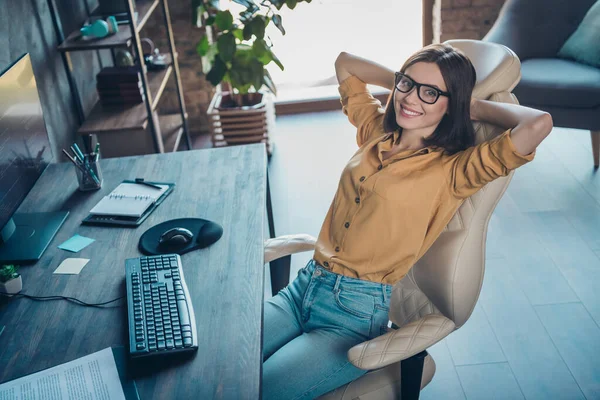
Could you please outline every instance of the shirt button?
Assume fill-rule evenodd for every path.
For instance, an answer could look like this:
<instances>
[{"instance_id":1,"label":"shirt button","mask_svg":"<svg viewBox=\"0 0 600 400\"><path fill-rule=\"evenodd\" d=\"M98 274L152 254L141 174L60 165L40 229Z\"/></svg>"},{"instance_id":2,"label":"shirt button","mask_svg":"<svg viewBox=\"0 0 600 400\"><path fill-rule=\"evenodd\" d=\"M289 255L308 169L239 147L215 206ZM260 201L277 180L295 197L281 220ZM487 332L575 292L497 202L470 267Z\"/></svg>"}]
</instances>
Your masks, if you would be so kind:
<instances>
[{"instance_id":1,"label":"shirt button","mask_svg":"<svg viewBox=\"0 0 600 400\"><path fill-rule=\"evenodd\" d=\"M356 196L355 201L358 205L360 203L360 199L361 198L357 197Z\"/></svg>"},{"instance_id":2,"label":"shirt button","mask_svg":"<svg viewBox=\"0 0 600 400\"><path fill-rule=\"evenodd\" d=\"M335 251L338 252L340 251L340 247L339 246L335 248Z\"/></svg>"},{"instance_id":3,"label":"shirt button","mask_svg":"<svg viewBox=\"0 0 600 400\"><path fill-rule=\"evenodd\" d=\"M363 182L366 178L367 177L364 176L360 177L360 182Z\"/></svg>"},{"instance_id":4,"label":"shirt button","mask_svg":"<svg viewBox=\"0 0 600 400\"><path fill-rule=\"evenodd\" d=\"M322 271L317 269L315 272L315 274L316 276L320 276L322 273Z\"/></svg>"},{"instance_id":5,"label":"shirt button","mask_svg":"<svg viewBox=\"0 0 600 400\"><path fill-rule=\"evenodd\" d=\"M349 222L346 222L344 226L347 228L349 228L350 224Z\"/></svg>"},{"instance_id":6,"label":"shirt button","mask_svg":"<svg viewBox=\"0 0 600 400\"><path fill-rule=\"evenodd\" d=\"M326 260L323 264L325 267L329 267L329 264Z\"/></svg>"},{"instance_id":7,"label":"shirt button","mask_svg":"<svg viewBox=\"0 0 600 400\"><path fill-rule=\"evenodd\" d=\"M380 165L378 166L378 170L380 170L384 167L381 165Z\"/></svg>"}]
</instances>

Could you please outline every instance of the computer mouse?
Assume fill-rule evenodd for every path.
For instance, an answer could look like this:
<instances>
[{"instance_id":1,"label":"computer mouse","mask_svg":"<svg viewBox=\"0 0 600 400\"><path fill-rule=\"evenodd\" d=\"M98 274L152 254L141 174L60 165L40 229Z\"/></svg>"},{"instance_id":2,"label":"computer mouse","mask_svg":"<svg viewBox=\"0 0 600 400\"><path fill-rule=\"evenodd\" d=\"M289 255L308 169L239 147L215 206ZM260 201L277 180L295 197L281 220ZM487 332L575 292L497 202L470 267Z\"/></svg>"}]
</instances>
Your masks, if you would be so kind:
<instances>
[{"instance_id":1,"label":"computer mouse","mask_svg":"<svg viewBox=\"0 0 600 400\"><path fill-rule=\"evenodd\" d=\"M179 227L175 227L164 232L160 237L159 241L159 245L173 247L182 247L187 245L192 242L194 236L192 232L188 229Z\"/></svg>"}]
</instances>

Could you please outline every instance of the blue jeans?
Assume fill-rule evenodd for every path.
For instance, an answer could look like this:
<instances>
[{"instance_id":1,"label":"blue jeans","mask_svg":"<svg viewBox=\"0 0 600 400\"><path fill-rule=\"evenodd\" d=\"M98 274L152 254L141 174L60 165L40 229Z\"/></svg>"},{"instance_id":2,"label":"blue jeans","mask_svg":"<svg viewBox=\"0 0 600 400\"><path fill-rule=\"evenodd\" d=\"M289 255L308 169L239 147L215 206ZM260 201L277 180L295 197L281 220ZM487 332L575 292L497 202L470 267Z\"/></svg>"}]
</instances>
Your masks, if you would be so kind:
<instances>
[{"instance_id":1,"label":"blue jeans","mask_svg":"<svg viewBox=\"0 0 600 400\"><path fill-rule=\"evenodd\" d=\"M305 268L299 271L297 278L293 282L264 304L263 367L262 391L264 400L282 400L313 399L358 378L367 372L354 366L347 360L347 351L355 345L383 334L387 331L389 304L392 286L348 277L332 273L319 265L311 259Z\"/></svg>"}]
</instances>

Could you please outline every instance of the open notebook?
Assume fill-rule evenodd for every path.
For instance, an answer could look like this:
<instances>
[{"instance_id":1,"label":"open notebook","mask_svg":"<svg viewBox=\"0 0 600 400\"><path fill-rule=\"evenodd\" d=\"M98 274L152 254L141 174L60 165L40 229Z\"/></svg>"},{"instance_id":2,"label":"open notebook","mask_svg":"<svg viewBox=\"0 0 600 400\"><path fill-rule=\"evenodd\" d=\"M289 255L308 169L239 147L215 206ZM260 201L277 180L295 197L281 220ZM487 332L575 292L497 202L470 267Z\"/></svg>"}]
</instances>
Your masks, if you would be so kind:
<instances>
[{"instance_id":1,"label":"open notebook","mask_svg":"<svg viewBox=\"0 0 600 400\"><path fill-rule=\"evenodd\" d=\"M133 183L122 183L102 199L89 213L95 215L123 216L132 217L139 217L143 215L149 207L157 201L171 186L158 184L161 188L160 190L146 185Z\"/></svg>"}]
</instances>

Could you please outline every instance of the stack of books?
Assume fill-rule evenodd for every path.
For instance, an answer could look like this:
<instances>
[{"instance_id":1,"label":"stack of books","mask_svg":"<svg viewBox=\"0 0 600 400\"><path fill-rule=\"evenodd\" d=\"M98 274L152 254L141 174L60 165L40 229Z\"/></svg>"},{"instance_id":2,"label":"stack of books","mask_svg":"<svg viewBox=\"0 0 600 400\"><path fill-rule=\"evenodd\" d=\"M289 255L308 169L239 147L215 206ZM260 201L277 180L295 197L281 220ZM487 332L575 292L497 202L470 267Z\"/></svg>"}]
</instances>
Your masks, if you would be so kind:
<instances>
[{"instance_id":1,"label":"stack of books","mask_svg":"<svg viewBox=\"0 0 600 400\"><path fill-rule=\"evenodd\" d=\"M130 104L137 104L143 102L145 98L143 91L140 74L137 67L133 66L131 67L108 67L104 68L98 73L96 78L97 82L97 91L101 102L103 106L114 106Z\"/></svg>"}]
</instances>

